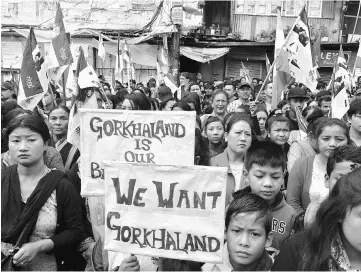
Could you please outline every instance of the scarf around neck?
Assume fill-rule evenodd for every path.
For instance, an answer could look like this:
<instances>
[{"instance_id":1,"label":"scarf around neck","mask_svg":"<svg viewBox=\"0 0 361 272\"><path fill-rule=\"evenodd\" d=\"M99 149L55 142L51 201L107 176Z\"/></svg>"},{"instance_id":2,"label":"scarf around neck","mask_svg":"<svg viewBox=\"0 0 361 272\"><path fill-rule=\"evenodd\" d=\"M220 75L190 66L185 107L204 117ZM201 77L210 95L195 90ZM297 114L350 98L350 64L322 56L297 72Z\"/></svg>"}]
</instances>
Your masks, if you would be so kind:
<instances>
[{"instance_id":1,"label":"scarf around neck","mask_svg":"<svg viewBox=\"0 0 361 272\"><path fill-rule=\"evenodd\" d=\"M39 211L56 188L58 185L60 180L64 177L64 173L60 171L52 171L39 180L37 185L27 201L24 208L22 210L20 183L17 169L18 165L14 165L3 169L1 177L1 230L2 242L9 243L15 245L21 235L28 236L33 229L37 220Z\"/></svg>"}]
</instances>

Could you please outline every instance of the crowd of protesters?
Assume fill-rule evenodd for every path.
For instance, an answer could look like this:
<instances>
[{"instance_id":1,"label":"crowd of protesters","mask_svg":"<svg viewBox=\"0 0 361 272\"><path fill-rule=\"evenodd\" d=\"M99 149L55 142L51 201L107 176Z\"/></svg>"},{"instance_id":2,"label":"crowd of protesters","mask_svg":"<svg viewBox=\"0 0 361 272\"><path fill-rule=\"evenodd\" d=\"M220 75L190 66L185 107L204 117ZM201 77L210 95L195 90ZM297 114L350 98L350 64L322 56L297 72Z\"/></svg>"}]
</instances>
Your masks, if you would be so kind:
<instances>
[{"instance_id":1,"label":"crowd of protesters","mask_svg":"<svg viewBox=\"0 0 361 272\"><path fill-rule=\"evenodd\" d=\"M180 74L180 86L176 92L152 79L145 84L132 80L124 85L117 80L113 88L99 75L101 88L89 88L96 96L98 108L128 110L161 111L196 111L195 152L194 164L217 167L227 167L226 192L225 241L222 264L212 264L110 252L104 250L104 238L97 232L92 215L99 205L93 198L81 198L80 151L67 140L70 111L61 92L51 85L39 105L31 112L18 107L13 81L6 81L1 84L2 151L1 202L1 216L2 262L11 258L12 265L18 270L117 271L274 271L361 270L361 88L349 91L350 106L344 120L330 118L332 95L325 82L320 81L315 90L310 90L302 84L290 83L276 109L272 109L272 83L267 83L262 90L263 81L254 77L251 83L244 79L227 78L223 81L204 82L200 72L194 78L186 72ZM296 112L297 107L307 125L306 138L299 124Z\"/></svg>"}]
</instances>

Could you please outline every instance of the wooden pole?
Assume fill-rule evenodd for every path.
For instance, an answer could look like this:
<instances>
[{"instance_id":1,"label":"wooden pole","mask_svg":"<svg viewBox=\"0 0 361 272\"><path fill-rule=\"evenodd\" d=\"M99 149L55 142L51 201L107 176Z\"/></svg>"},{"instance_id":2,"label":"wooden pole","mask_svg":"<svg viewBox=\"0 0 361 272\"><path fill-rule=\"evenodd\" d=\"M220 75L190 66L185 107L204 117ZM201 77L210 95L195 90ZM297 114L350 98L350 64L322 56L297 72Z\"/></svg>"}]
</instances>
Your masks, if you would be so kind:
<instances>
[{"instance_id":1,"label":"wooden pole","mask_svg":"<svg viewBox=\"0 0 361 272\"><path fill-rule=\"evenodd\" d=\"M65 107L66 105L66 91L65 80L65 76L63 72L62 76L63 94L63 103ZM68 67L69 71L70 73L70 70Z\"/></svg>"}]
</instances>

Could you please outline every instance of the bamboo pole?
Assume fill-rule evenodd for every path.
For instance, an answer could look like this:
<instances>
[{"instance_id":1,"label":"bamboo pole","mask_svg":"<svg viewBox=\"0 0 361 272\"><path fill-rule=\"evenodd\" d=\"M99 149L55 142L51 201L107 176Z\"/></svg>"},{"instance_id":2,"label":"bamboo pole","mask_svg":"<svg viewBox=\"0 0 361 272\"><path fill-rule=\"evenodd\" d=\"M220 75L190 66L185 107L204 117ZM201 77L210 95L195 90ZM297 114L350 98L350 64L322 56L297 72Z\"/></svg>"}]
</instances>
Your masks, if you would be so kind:
<instances>
[{"instance_id":1,"label":"bamboo pole","mask_svg":"<svg viewBox=\"0 0 361 272\"><path fill-rule=\"evenodd\" d=\"M66 89L65 82L65 78L64 71L62 75L63 95L63 103L65 107L66 105ZM69 71L70 73L70 68Z\"/></svg>"}]
</instances>

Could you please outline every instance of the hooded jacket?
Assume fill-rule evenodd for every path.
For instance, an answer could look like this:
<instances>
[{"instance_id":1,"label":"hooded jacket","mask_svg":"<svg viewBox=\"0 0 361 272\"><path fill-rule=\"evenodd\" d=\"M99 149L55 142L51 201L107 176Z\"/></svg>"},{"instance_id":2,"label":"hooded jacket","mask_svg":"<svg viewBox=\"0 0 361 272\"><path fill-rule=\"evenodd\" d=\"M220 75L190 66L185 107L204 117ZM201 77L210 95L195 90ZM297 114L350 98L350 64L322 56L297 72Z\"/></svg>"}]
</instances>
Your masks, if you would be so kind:
<instances>
[{"instance_id":1,"label":"hooded jacket","mask_svg":"<svg viewBox=\"0 0 361 272\"><path fill-rule=\"evenodd\" d=\"M268 251L279 251L280 246L286 238L290 237L292 230L294 221L297 214L295 210L286 202L282 193L283 192L279 192L276 196L274 202L271 207L273 219L272 222L272 231L274 234L272 243L271 248L267 248ZM250 185L243 190L247 192L252 192Z\"/></svg>"}]
</instances>

